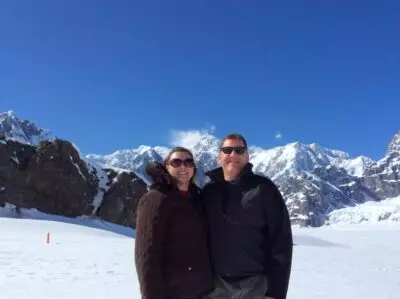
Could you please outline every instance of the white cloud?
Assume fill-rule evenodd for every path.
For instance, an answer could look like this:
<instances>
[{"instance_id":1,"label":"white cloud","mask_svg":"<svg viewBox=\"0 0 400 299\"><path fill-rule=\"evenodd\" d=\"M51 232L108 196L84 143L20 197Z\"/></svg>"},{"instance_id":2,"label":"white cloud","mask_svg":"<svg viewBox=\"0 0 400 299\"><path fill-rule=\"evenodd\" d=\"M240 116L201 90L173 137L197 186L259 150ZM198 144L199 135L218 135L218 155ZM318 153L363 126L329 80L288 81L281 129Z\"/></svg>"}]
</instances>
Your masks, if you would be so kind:
<instances>
[{"instance_id":1,"label":"white cloud","mask_svg":"<svg viewBox=\"0 0 400 299\"><path fill-rule=\"evenodd\" d=\"M278 139L279 140L283 138L283 135L279 132L278 131L275 135L275 139Z\"/></svg>"},{"instance_id":2,"label":"white cloud","mask_svg":"<svg viewBox=\"0 0 400 299\"><path fill-rule=\"evenodd\" d=\"M182 146L190 149L194 148L196 144L197 144L207 136L215 134L216 128L214 125L208 124L206 128L202 130L185 130L187 131L179 130L172 130L170 133L170 144L173 146Z\"/></svg>"},{"instance_id":3,"label":"white cloud","mask_svg":"<svg viewBox=\"0 0 400 299\"><path fill-rule=\"evenodd\" d=\"M171 131L170 136L171 134L171 140L170 142L172 146L181 146L185 147L190 148L194 147L197 142L201 139L203 135L201 131L197 130L179 131L174 131Z\"/></svg>"}]
</instances>

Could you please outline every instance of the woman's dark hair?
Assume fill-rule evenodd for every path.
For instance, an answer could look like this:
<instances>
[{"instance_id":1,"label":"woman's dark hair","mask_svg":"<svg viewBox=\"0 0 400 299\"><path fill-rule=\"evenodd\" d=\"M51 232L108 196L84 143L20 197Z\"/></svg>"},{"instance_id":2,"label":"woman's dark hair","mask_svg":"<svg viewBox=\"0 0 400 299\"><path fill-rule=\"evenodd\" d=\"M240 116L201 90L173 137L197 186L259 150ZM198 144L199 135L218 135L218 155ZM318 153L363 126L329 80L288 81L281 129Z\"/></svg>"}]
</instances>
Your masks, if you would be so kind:
<instances>
[{"instance_id":1,"label":"woman's dark hair","mask_svg":"<svg viewBox=\"0 0 400 299\"><path fill-rule=\"evenodd\" d=\"M194 158L194 157L192 153L189 149L182 147L181 147L177 146L179 147L174 147L168 154L164 160L164 167L166 168L170 161L171 156L176 152L184 152L188 154L193 160ZM190 183L193 183L194 180L197 172L196 163L194 163L194 173L191 179L190 178Z\"/></svg>"}]
</instances>

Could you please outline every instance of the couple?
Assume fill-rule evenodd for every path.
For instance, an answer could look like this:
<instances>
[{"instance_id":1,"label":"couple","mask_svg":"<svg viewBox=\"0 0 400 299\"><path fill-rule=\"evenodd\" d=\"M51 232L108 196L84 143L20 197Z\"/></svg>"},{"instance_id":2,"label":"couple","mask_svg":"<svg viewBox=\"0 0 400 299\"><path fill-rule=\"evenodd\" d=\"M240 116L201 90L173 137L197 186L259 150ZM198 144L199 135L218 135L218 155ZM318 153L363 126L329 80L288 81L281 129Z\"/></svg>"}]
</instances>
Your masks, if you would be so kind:
<instances>
[{"instance_id":1,"label":"couple","mask_svg":"<svg viewBox=\"0 0 400 299\"><path fill-rule=\"evenodd\" d=\"M292 260L292 233L287 208L276 185L268 179L257 175L252 172L246 140L239 134L229 134L222 141L218 158L221 167L206 173L210 180L201 191L192 181L196 173L196 168L192 153L187 149L179 147L173 149L166 158L164 164L150 164L146 170L153 180L150 191L141 198L137 210L135 260L142 298L147 299L261 299L269 298L286 299Z\"/></svg>"}]
</instances>

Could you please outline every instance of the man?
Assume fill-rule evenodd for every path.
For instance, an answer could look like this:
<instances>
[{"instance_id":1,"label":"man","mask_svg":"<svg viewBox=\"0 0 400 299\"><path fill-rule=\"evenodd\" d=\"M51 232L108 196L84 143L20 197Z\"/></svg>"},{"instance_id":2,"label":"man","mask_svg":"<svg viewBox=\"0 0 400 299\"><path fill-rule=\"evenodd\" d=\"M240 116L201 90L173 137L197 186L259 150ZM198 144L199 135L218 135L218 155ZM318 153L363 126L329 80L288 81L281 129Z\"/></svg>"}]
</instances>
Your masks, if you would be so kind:
<instances>
[{"instance_id":1,"label":"man","mask_svg":"<svg viewBox=\"0 0 400 299\"><path fill-rule=\"evenodd\" d=\"M207 295L207 299L225 298L238 299L262 299L266 298L285 299L287 293L291 268L293 242L290 221L286 205L276 185L269 179L253 173L252 166L249 162L249 156L246 139L239 134L229 134L222 141L218 158L221 167L206 173L211 180L204 188L203 194L205 211L209 226L210 248L213 267L216 275L216 286L213 292Z\"/></svg>"}]
</instances>

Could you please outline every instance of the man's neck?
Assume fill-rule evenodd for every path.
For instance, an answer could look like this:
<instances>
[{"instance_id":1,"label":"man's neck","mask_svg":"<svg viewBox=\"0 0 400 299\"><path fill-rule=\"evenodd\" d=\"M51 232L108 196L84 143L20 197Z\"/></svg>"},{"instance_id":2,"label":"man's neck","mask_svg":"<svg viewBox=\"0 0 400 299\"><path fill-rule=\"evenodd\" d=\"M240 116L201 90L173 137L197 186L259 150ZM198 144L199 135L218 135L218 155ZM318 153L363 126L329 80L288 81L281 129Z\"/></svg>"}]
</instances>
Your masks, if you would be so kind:
<instances>
[{"instance_id":1,"label":"man's neck","mask_svg":"<svg viewBox=\"0 0 400 299\"><path fill-rule=\"evenodd\" d=\"M239 175L237 173L236 175L228 174L224 173L224 180L228 182L235 181L237 181L239 179Z\"/></svg>"}]
</instances>

